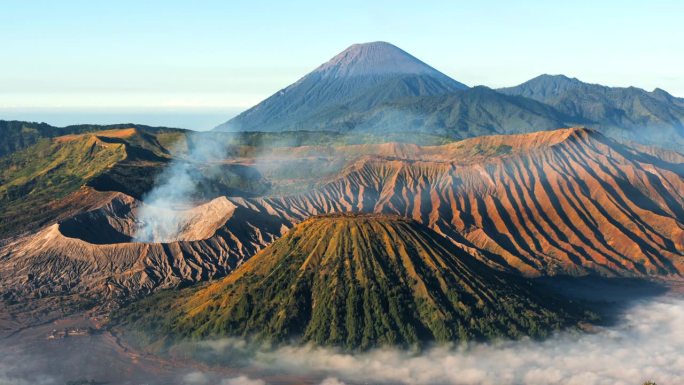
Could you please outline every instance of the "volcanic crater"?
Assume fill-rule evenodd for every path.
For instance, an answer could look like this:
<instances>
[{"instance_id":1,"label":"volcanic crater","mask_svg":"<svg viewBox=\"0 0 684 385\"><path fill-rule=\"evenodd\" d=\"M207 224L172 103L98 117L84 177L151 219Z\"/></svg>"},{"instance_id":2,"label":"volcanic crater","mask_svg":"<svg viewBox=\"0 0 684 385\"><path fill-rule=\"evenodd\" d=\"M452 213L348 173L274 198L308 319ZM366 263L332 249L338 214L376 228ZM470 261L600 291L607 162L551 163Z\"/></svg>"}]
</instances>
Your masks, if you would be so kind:
<instances>
[{"instance_id":1,"label":"volcanic crater","mask_svg":"<svg viewBox=\"0 0 684 385\"><path fill-rule=\"evenodd\" d=\"M65 237L79 239L92 244L112 244L136 242L136 232L144 223L140 219L138 214L145 204L137 200L132 199L120 198L99 209L74 216L59 223L59 230ZM172 238L160 239L156 238L145 243L169 243L183 241L200 241L210 238L222 227L235 211L236 206L224 197L220 197L193 207L189 205L171 208L166 207L154 209L161 211L165 217L172 217L178 221L178 230Z\"/></svg>"}]
</instances>

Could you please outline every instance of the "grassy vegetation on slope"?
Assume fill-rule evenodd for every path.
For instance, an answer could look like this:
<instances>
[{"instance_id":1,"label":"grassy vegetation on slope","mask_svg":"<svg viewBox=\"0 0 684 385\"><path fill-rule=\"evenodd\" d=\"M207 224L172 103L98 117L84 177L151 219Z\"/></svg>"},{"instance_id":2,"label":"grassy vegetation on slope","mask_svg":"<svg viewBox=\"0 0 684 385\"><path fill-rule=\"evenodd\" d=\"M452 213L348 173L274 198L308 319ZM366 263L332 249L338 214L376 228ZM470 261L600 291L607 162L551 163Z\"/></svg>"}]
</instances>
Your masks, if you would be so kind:
<instances>
[{"instance_id":1,"label":"grassy vegetation on slope","mask_svg":"<svg viewBox=\"0 0 684 385\"><path fill-rule=\"evenodd\" d=\"M156 139L156 135L133 128L102 130L92 133L63 135L55 138L42 138L34 145L0 158L0 239L46 223L61 215L67 206L78 207L78 201L65 206L61 200L85 185L104 191L119 191L138 197L153 187L156 177L169 161L168 150Z\"/></svg>"},{"instance_id":2,"label":"grassy vegetation on slope","mask_svg":"<svg viewBox=\"0 0 684 385\"><path fill-rule=\"evenodd\" d=\"M437 234L411 220L380 216L327 216L309 219L296 227L226 278L209 286L157 294L122 310L114 319L132 330L149 332L159 337L199 338L225 336L242 336L275 343L295 341L338 346L348 349L366 349L382 345L416 346L428 341L443 342L525 336L544 337L551 331L576 323L578 312L574 304L538 294L528 281L494 271L458 249Z\"/></svg>"},{"instance_id":3,"label":"grassy vegetation on slope","mask_svg":"<svg viewBox=\"0 0 684 385\"><path fill-rule=\"evenodd\" d=\"M181 134L186 131L180 129L160 127L150 127L142 125L132 124L96 125L88 124L65 126L67 127L57 127L44 123L40 123L20 121L12 121L0 120L0 157L22 150L38 143L41 139L58 137L60 136L119 129L134 128L153 134L158 135L162 134L171 136Z\"/></svg>"},{"instance_id":4,"label":"grassy vegetation on slope","mask_svg":"<svg viewBox=\"0 0 684 385\"><path fill-rule=\"evenodd\" d=\"M168 158L167 146L184 134L184 130L152 127L131 124L121 125L78 125L63 127L56 127L43 123L0 120L0 239L20 233L52 221L70 207L78 207L78 202L67 203L59 201L85 185L91 185L101 190L121 191L139 197L153 186L155 178L165 165Z\"/></svg>"},{"instance_id":5,"label":"grassy vegetation on slope","mask_svg":"<svg viewBox=\"0 0 684 385\"><path fill-rule=\"evenodd\" d=\"M101 173L126 157L124 145L106 143L93 136L85 136L77 139L61 141L43 139L33 146L0 159L0 234L20 228L45 214L46 208L53 202L80 188L87 180Z\"/></svg>"},{"instance_id":6,"label":"grassy vegetation on slope","mask_svg":"<svg viewBox=\"0 0 684 385\"><path fill-rule=\"evenodd\" d=\"M168 166L172 158L169 149L174 148L177 141L184 139L185 133L173 130L142 130L130 127L124 129L104 130L82 134L69 134L54 138L43 138L28 148L8 154L0 159L0 240L50 222L68 210L61 200L85 185L101 191L119 191L140 199L153 188L160 173ZM249 196L261 194L267 191L269 186L254 168L236 164L208 164L199 163L189 165L190 176L198 186L197 191L202 193L192 197L200 200L209 199L222 195ZM78 208L79 202L75 201L66 206Z\"/></svg>"}]
</instances>

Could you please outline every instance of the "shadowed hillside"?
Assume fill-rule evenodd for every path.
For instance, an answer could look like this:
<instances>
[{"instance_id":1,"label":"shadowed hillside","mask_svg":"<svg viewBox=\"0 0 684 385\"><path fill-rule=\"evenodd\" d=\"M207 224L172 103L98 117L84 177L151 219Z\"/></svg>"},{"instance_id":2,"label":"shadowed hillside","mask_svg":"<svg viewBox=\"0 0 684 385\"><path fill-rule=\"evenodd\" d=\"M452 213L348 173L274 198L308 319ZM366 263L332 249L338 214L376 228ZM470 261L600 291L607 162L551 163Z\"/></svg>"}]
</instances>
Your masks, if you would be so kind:
<instances>
[{"instance_id":1,"label":"shadowed hillside","mask_svg":"<svg viewBox=\"0 0 684 385\"><path fill-rule=\"evenodd\" d=\"M73 213L72 208L78 210L73 204L80 204L69 199L67 195L75 193L85 185L91 185L102 190L119 191L138 197L145 191L151 188L157 175L167 163L170 157L169 151L158 139L170 136L172 141L183 133L162 131L152 134L140 129L130 127L123 129L102 130L80 134L73 134L41 139L34 145L0 158L0 239L33 229Z\"/></svg>"},{"instance_id":2,"label":"shadowed hillside","mask_svg":"<svg viewBox=\"0 0 684 385\"><path fill-rule=\"evenodd\" d=\"M517 86L498 90L506 94L523 96L549 105L566 114L584 118L602 132L618 139L660 145L680 151L684 143L684 102L661 89L650 92L634 87L608 87L596 84L585 83L575 78L571 78L561 75L542 75Z\"/></svg>"},{"instance_id":3,"label":"shadowed hillside","mask_svg":"<svg viewBox=\"0 0 684 385\"><path fill-rule=\"evenodd\" d=\"M215 129L222 131L245 132L322 131L358 135L406 132L460 139L486 135L526 133L554 129L565 126L584 125L623 142L636 142L678 150L684 145L684 102L661 89L650 92L634 87L619 88L586 83L560 75L543 75L517 86L495 90L482 86L470 88L452 79L389 43L375 42L353 45L299 80Z\"/></svg>"},{"instance_id":4,"label":"shadowed hillside","mask_svg":"<svg viewBox=\"0 0 684 385\"><path fill-rule=\"evenodd\" d=\"M16 121L0 120L0 157L26 148L38 143L41 139L52 138L60 136L102 131L133 128L152 134L167 134L171 135L185 132L185 130L173 128L159 127L152 127L136 124L91 125L91 124L72 125L64 127L58 127L43 123L20 121Z\"/></svg>"},{"instance_id":5,"label":"shadowed hillside","mask_svg":"<svg viewBox=\"0 0 684 385\"><path fill-rule=\"evenodd\" d=\"M486 135L533 132L589 122L585 119L562 113L547 105L525 97L505 95L483 86L438 95L407 98L397 101L389 101L369 109L357 110L351 109L346 106L330 109L319 114L312 120L311 127L320 127L350 134L391 132L426 133L457 139L462 139Z\"/></svg>"}]
</instances>

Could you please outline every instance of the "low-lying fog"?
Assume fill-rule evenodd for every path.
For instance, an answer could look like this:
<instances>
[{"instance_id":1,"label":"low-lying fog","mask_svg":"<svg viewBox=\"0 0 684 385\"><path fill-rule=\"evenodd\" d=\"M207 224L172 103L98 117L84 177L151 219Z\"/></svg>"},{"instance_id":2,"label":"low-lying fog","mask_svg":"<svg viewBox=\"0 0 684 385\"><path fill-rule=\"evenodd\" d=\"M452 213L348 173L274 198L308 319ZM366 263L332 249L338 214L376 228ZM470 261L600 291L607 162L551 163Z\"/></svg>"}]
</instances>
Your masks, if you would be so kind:
<instances>
[{"instance_id":1,"label":"low-lying fog","mask_svg":"<svg viewBox=\"0 0 684 385\"><path fill-rule=\"evenodd\" d=\"M288 347L266 352L250 352L241 341L229 339L203 342L193 348L203 350L206 359L220 359L229 363L225 367L194 365L183 359L168 361L138 355L124 349L108 347L108 339L91 337L79 341L77 336L58 341L37 340L29 347L15 341L0 346L0 385L47 384L128 384L261 385L274 383L351 384L379 383L398 384L480 384L503 385L511 384L548 385L640 385L648 379L661 385L684 384L684 297L664 296L638 302L623 314L616 326L600 329L592 334L563 333L542 342L532 341L502 342L494 344L473 344L467 347L434 348L419 354L395 350L378 350L361 354L340 354L328 349L305 347Z\"/></svg>"}]
</instances>

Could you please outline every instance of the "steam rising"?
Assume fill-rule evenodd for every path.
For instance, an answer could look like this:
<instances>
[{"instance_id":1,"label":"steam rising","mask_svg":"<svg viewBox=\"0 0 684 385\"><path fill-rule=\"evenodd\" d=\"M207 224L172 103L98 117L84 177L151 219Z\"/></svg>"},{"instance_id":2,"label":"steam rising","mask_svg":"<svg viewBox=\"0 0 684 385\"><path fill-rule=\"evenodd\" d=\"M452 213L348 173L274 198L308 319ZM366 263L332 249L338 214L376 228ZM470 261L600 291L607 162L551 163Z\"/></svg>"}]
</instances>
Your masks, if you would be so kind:
<instances>
[{"instance_id":1,"label":"steam rising","mask_svg":"<svg viewBox=\"0 0 684 385\"><path fill-rule=\"evenodd\" d=\"M142 198L145 203L138 212L138 224L133 241L140 242L167 242L175 240L176 235L187 225L187 216L182 209L188 209L200 194L200 179L210 177L219 172L218 162L225 158L226 146L210 136L194 133L187 136L187 153L182 157L174 158L169 166L158 176L156 186ZM173 153L182 152L178 145ZM204 168L202 175L197 171L200 167Z\"/></svg>"},{"instance_id":2,"label":"steam rising","mask_svg":"<svg viewBox=\"0 0 684 385\"><path fill-rule=\"evenodd\" d=\"M277 174L284 168L292 174L292 167L286 165L288 161L301 160L291 155L289 151L278 151L274 158L273 148L299 145L306 138L298 137L270 137L263 144L258 136L251 138L218 133L191 133L186 136L186 140L178 143L172 152L175 157L156 179L155 187L143 197L143 204L137 212L137 225L133 239L134 242L172 242L191 225L192 216L187 213L202 200L226 194L232 182L239 186L242 181L247 189L254 188L256 193L263 193L265 186L256 186L260 181L259 170ZM226 167L235 143L248 142L250 162L254 168L250 171L243 167L244 175L236 175ZM318 171L326 170L323 161L317 160L314 166L307 166ZM186 149L182 144L187 143Z\"/></svg>"},{"instance_id":3,"label":"steam rising","mask_svg":"<svg viewBox=\"0 0 684 385\"><path fill-rule=\"evenodd\" d=\"M172 150L174 157L170 163L156 179L154 188L143 197L144 204L137 211L137 224L133 238L133 242L170 242L178 240L178 236L191 226L192 215L188 212L202 200L228 194L233 185L247 189L247 195L264 193L271 186L262 180L261 171L277 179L282 177L286 180L290 178L321 176L341 168L344 162L338 157L332 157L325 151L309 150L308 157L301 158L287 150L288 147L298 146L307 141L307 135L298 135L270 136L263 140L257 135L244 137L222 133L191 133ZM230 158L242 143L250 164L241 168L228 169L228 164L235 166L238 162L229 162ZM334 136L341 141L346 140L341 136Z\"/></svg>"}]
</instances>

